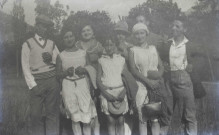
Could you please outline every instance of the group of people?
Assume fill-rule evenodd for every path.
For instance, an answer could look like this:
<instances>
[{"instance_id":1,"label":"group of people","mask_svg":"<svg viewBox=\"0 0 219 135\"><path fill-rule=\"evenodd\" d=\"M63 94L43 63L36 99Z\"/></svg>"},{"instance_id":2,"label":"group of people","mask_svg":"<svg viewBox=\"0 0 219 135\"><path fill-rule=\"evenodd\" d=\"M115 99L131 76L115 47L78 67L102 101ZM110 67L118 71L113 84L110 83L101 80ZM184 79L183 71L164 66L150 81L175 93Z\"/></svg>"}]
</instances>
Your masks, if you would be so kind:
<instances>
[{"instance_id":1,"label":"group of people","mask_svg":"<svg viewBox=\"0 0 219 135\"><path fill-rule=\"evenodd\" d=\"M82 27L80 39L76 40L75 32L68 29L63 30L61 34L63 41L64 50L60 53L53 41L46 39L46 32L48 28L52 23L50 19L43 15L39 15L36 19L36 32L35 36L27 40L22 47L22 66L25 79L30 91L30 135L59 135L59 116L60 110L59 106L63 102L65 116L72 120L72 128L74 135L89 135L93 134L98 135L100 134L101 123L107 125L107 130L109 135L123 135L132 134L135 121L138 121L139 135L147 135L149 131L154 135L167 135L174 109L177 104L183 122L186 135L197 135L197 127L196 112L193 89L193 85L190 75L192 68L191 58L193 53L190 48L191 42L185 37L186 26L182 20L178 19L174 20L171 27L173 36L170 40L164 41L158 36L150 31L147 25L146 18L142 15L136 16L136 23L133 27L131 32L128 31L128 24L124 21L120 21L114 26L115 37L109 37L102 43L98 42L95 38L94 30L91 24L86 24ZM46 117L44 125L42 118L43 112ZM106 119L100 117L104 114ZM152 105L152 110L149 109Z\"/></svg>"}]
</instances>

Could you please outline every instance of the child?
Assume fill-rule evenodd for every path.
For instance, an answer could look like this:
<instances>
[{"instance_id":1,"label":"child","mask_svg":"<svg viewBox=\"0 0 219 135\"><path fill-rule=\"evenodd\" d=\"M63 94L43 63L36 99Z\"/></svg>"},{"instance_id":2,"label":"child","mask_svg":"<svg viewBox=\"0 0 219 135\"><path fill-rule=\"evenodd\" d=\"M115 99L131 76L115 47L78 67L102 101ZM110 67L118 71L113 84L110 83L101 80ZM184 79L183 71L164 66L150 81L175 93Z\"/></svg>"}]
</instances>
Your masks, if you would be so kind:
<instances>
[{"instance_id":1,"label":"child","mask_svg":"<svg viewBox=\"0 0 219 135\"><path fill-rule=\"evenodd\" d=\"M67 110L67 115L72 121L72 128L75 135L82 135L82 133L80 123L82 123L83 127L83 133L86 135L90 135L91 133L91 127L90 123L93 118L97 116L95 105L91 97L90 93L90 89L87 76L86 71L84 67L86 66L86 53L84 50L78 49L75 45L75 37L71 31L65 31L64 34L63 39L64 37L65 50L61 52L58 58L57 59L57 77L62 80L62 95L66 110Z\"/></svg>"},{"instance_id":2,"label":"child","mask_svg":"<svg viewBox=\"0 0 219 135\"><path fill-rule=\"evenodd\" d=\"M97 79L97 83L101 91L101 103L102 111L107 115L108 125L108 129L109 135L114 135L118 133L120 135L124 135L124 115L128 110L128 104L126 94L126 90L123 84L121 75L124 69L126 68L125 63L125 58L121 56L121 55L117 53L117 49L115 45L112 41L113 40L107 40L104 47L105 47L105 52L102 56L98 61Z\"/></svg>"}]
</instances>

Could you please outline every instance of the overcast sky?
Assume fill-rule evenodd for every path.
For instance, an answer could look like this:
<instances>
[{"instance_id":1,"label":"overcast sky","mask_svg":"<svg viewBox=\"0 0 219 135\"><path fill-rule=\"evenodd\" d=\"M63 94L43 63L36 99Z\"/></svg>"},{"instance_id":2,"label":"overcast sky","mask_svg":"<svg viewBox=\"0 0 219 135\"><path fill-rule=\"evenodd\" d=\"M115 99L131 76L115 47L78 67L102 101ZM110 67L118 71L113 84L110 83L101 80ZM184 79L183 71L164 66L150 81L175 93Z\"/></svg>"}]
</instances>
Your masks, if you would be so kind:
<instances>
[{"instance_id":1,"label":"overcast sky","mask_svg":"<svg viewBox=\"0 0 219 135\"><path fill-rule=\"evenodd\" d=\"M141 4L148 0L59 0L60 2L61 3L65 5L69 5L70 9L71 10L76 11L74 12L81 10L86 10L90 11L103 10L107 11L112 19L116 21L118 20L118 15L124 16L128 15L129 10L139 4ZM36 5L34 2L34 0L22 0L22 4L24 8L25 14L25 21L30 24L33 25L35 22L35 14L34 10ZM172 1L177 2L178 6L183 10L181 11L185 11L189 9L194 5L197 0L174 0ZM0 11L1 10L7 13L10 13L12 9L14 0L8 0L8 1L4 6L2 10L0 7ZM51 0L52 5L53 3L58 0Z\"/></svg>"}]
</instances>

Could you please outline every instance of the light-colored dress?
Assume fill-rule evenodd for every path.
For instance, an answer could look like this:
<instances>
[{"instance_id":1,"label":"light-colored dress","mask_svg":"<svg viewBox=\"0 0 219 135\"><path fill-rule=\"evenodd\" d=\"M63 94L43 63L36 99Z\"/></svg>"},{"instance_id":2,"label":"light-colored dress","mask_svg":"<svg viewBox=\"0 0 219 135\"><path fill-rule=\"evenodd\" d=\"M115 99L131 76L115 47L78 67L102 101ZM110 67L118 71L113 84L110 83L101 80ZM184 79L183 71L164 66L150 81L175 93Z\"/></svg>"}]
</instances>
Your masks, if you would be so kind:
<instances>
[{"instance_id":1,"label":"light-colored dress","mask_svg":"<svg viewBox=\"0 0 219 135\"><path fill-rule=\"evenodd\" d=\"M90 123L91 119L97 116L96 109L94 103L91 98L90 93L88 79L86 76L82 77L80 77L75 74L71 77L67 76L67 77L63 79L62 86L62 94L64 103L68 113L67 112L68 119L69 117L73 120L71 121L77 122ZM86 63L86 52L82 50L79 49L78 51L72 52L63 51L60 55L60 57L62 61L62 67L64 71L73 66L74 68L75 69L80 66L84 67Z\"/></svg>"},{"instance_id":2,"label":"light-colored dress","mask_svg":"<svg viewBox=\"0 0 219 135\"><path fill-rule=\"evenodd\" d=\"M114 53L113 58L108 57L110 56L103 55L98 61L102 68L103 74L101 80L104 86L111 87L116 89L109 90L106 90L108 93L116 97L124 90L124 88L122 80L122 76L121 75L124 68L125 60L125 58L120 55ZM106 98L102 96L101 97L101 103L102 111L107 115L109 115L110 114L108 110L108 103ZM128 111L128 107L127 96L125 96L126 108L124 112L122 113L124 114ZM123 87L120 87L121 86Z\"/></svg>"},{"instance_id":3,"label":"light-colored dress","mask_svg":"<svg viewBox=\"0 0 219 135\"><path fill-rule=\"evenodd\" d=\"M158 71L158 54L156 49L155 46L151 45L147 46L147 44L144 45L140 47L135 47L131 48L132 53L133 51L134 57L134 61L137 68L139 72L143 74L146 78L147 76L147 72L150 70ZM139 87L136 97L136 105L138 108L142 106L143 104L147 104L149 101L149 99L147 95L148 93L147 89L144 84L143 84L139 81L137 81L137 83Z\"/></svg>"}]
</instances>

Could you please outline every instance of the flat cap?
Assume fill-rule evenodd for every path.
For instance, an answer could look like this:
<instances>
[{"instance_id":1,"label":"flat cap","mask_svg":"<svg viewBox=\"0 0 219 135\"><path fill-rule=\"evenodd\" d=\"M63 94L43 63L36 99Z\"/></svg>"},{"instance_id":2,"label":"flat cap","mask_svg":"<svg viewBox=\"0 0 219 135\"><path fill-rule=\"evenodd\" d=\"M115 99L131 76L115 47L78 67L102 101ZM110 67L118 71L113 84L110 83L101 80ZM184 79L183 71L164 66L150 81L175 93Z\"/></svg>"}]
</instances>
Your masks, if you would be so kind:
<instances>
[{"instance_id":1,"label":"flat cap","mask_svg":"<svg viewBox=\"0 0 219 135\"><path fill-rule=\"evenodd\" d=\"M41 23L49 26L53 26L54 24L50 18L45 15L41 15L43 14L39 15L38 15L35 20L36 23Z\"/></svg>"}]
</instances>

